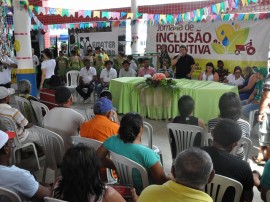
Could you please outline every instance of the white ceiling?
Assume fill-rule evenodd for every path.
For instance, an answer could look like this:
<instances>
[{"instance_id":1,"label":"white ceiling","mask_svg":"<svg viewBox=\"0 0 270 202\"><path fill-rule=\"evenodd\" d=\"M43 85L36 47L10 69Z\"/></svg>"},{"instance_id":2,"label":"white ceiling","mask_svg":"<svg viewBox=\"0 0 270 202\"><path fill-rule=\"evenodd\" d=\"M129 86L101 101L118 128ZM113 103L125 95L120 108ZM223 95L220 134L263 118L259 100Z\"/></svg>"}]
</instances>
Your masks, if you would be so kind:
<instances>
[{"instance_id":1,"label":"white ceiling","mask_svg":"<svg viewBox=\"0 0 270 202\"><path fill-rule=\"evenodd\" d=\"M80 10L101 10L105 9L118 8L131 7L131 0L50 0L46 1L42 1L47 5L42 5L52 8L62 8ZM139 6L152 5L169 4L178 3L197 2L208 1L206 0L146 0L148 1L142 0L137 0L138 7Z\"/></svg>"}]
</instances>

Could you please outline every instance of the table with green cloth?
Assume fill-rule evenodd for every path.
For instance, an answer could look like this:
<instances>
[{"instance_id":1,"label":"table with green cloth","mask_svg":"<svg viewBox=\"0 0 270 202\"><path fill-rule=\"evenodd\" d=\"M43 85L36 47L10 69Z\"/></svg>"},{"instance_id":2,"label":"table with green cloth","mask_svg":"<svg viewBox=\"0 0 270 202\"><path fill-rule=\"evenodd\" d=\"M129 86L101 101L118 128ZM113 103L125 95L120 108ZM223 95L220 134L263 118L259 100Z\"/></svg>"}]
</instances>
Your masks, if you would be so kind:
<instances>
[{"instance_id":1,"label":"table with green cloth","mask_svg":"<svg viewBox=\"0 0 270 202\"><path fill-rule=\"evenodd\" d=\"M147 88L143 90L139 90L135 87L141 82L146 80L142 77L122 77L110 81L110 87L109 87L113 97L113 104L116 108L118 113L123 114L130 112L138 112L143 116L152 119L166 119L173 118L179 114L178 109L178 99L183 95L190 95L195 101L195 105L194 116L203 119L207 123L209 119L216 118L219 114L219 110L218 105L221 95L226 92L234 92L238 94L238 90L236 86L232 86L210 81L204 81L181 79L175 79L176 83L176 89L170 90L163 87L153 88Z\"/></svg>"}]
</instances>

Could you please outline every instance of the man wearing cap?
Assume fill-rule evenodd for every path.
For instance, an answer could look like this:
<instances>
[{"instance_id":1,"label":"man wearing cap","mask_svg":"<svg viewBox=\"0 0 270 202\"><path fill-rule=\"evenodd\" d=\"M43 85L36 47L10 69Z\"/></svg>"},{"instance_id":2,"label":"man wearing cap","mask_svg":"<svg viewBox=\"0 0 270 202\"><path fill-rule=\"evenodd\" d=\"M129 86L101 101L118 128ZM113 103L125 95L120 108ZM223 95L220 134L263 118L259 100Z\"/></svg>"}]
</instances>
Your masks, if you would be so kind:
<instances>
[{"instance_id":1,"label":"man wearing cap","mask_svg":"<svg viewBox=\"0 0 270 202\"><path fill-rule=\"evenodd\" d=\"M100 85L99 83L96 87L96 91L98 94L98 96L101 92L103 88L109 88L109 84L111 79L113 79L117 78L117 71L111 66L113 66L113 62L109 60L105 62L105 67L107 68L105 68L101 71L100 78Z\"/></svg>"},{"instance_id":2,"label":"man wearing cap","mask_svg":"<svg viewBox=\"0 0 270 202\"><path fill-rule=\"evenodd\" d=\"M100 97L96 102L94 106L94 114L97 115L93 119L83 123L81 126L80 135L83 137L94 139L103 142L109 137L113 135L118 133L119 126L118 121L117 115L113 108L112 102L108 99L104 97ZM111 121L113 116L116 122Z\"/></svg>"},{"instance_id":3,"label":"man wearing cap","mask_svg":"<svg viewBox=\"0 0 270 202\"><path fill-rule=\"evenodd\" d=\"M56 89L55 95L55 99L58 106L49 111L44 117L44 128L46 128L58 134L63 138L66 150L71 147L72 143L71 140L71 136L75 136L79 135L79 131L80 127L84 120L84 118L81 114L74 110L70 108L72 104L73 100L72 94L71 94L70 90L66 87L60 87Z\"/></svg>"},{"instance_id":4,"label":"man wearing cap","mask_svg":"<svg viewBox=\"0 0 270 202\"><path fill-rule=\"evenodd\" d=\"M13 94L14 92L9 91L8 89L4 87L0 87L0 115L2 116L6 116L12 118L15 124L16 128L16 132L20 141L23 143L26 142L33 142L37 143L36 146L40 146L42 145L40 140L38 136L37 130L34 128L36 127L31 125L28 121L21 113L18 109L13 108L8 104L10 99L9 95ZM40 147L36 147L38 151L42 152Z\"/></svg>"},{"instance_id":5,"label":"man wearing cap","mask_svg":"<svg viewBox=\"0 0 270 202\"><path fill-rule=\"evenodd\" d=\"M222 175L233 179L241 183L243 187L243 190L240 202L246 201L247 202L251 202L253 198L253 187L254 183L253 176L250 166L248 163L234 156L230 153L237 145L242 135L242 131L239 125L235 121L228 119L222 119L216 126L212 132L213 140L213 146L203 147L201 148L206 151L210 156L212 160L213 164L213 168L216 174ZM234 190L230 189L226 191L222 201L230 202L233 201L234 194Z\"/></svg>"},{"instance_id":6,"label":"man wearing cap","mask_svg":"<svg viewBox=\"0 0 270 202\"><path fill-rule=\"evenodd\" d=\"M95 68L93 67L91 67L90 59L86 58L85 57L83 61L85 66L80 70L79 77L79 84L76 88L76 90L83 98L86 103L87 101L87 100L90 96L94 88L94 83L96 80L97 73ZM87 92L82 91L84 90L82 89L87 88Z\"/></svg>"},{"instance_id":7,"label":"man wearing cap","mask_svg":"<svg viewBox=\"0 0 270 202\"><path fill-rule=\"evenodd\" d=\"M256 74L258 79L258 80L255 85L255 87L252 93L247 100L245 100L241 101L242 107L242 113L247 119L249 116L250 111L251 111L259 109L259 105L262 93L263 88L263 84L268 73L268 72L267 68L263 67L261 67Z\"/></svg>"},{"instance_id":8,"label":"man wearing cap","mask_svg":"<svg viewBox=\"0 0 270 202\"><path fill-rule=\"evenodd\" d=\"M171 66L175 66L176 69L175 76L178 79L184 78L188 79L191 79L192 75L195 70L196 66L195 62L192 56L188 54L187 53L187 48L185 45L181 45L179 50L179 54L173 58Z\"/></svg>"},{"instance_id":9,"label":"man wearing cap","mask_svg":"<svg viewBox=\"0 0 270 202\"><path fill-rule=\"evenodd\" d=\"M30 199L35 200L42 200L45 196L50 196L51 192L48 188L41 185L36 181L33 175L27 170L21 169L13 165L11 166L9 162L12 155L13 141L14 137L16 136L15 132L10 131L4 132L0 130L0 186L13 191L18 194L23 202Z\"/></svg>"},{"instance_id":10,"label":"man wearing cap","mask_svg":"<svg viewBox=\"0 0 270 202\"><path fill-rule=\"evenodd\" d=\"M136 71L130 67L130 62L128 60L124 60L122 64L123 67L120 69L119 74L119 78L122 77L136 77Z\"/></svg>"}]
</instances>

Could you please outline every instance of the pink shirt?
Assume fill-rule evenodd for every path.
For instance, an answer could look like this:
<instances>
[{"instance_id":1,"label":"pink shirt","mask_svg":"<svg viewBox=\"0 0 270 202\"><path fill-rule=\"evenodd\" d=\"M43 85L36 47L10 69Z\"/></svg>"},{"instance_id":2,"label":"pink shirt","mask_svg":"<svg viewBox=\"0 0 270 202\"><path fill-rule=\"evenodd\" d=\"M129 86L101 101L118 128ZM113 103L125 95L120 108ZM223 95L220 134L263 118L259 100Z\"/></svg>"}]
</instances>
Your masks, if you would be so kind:
<instances>
[{"instance_id":1,"label":"pink shirt","mask_svg":"<svg viewBox=\"0 0 270 202\"><path fill-rule=\"evenodd\" d=\"M143 76L148 74L152 76L156 73L156 69L152 67L148 67L147 69L143 67L139 69L138 77L139 75L139 77L143 77Z\"/></svg>"}]
</instances>

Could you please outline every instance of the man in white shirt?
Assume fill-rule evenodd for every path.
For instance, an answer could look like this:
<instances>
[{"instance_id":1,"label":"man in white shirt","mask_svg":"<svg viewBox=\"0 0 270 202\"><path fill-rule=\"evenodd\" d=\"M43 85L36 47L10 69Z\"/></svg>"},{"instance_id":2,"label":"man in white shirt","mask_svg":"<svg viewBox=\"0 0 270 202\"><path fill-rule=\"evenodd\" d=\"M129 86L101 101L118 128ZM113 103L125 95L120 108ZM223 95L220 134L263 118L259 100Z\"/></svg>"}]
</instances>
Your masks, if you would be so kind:
<instances>
[{"instance_id":1,"label":"man in white shirt","mask_svg":"<svg viewBox=\"0 0 270 202\"><path fill-rule=\"evenodd\" d=\"M117 72L113 67L112 69L113 63L113 62L109 60L105 62L105 67L107 68L104 68L101 72L100 77L100 81L101 83L96 86L96 92L97 92L99 96L100 94L103 89L104 88L108 88L109 86L110 80L113 79L117 78Z\"/></svg>"},{"instance_id":2,"label":"man in white shirt","mask_svg":"<svg viewBox=\"0 0 270 202\"><path fill-rule=\"evenodd\" d=\"M85 67L84 67L80 70L79 79L79 84L76 88L76 90L83 98L86 103L87 100L90 96L94 88L94 82L96 81L96 77L97 73L95 68L90 66L90 61L88 58L84 58L83 62L84 62ZM84 90L82 89L87 88L87 92L82 91Z\"/></svg>"},{"instance_id":3,"label":"man in white shirt","mask_svg":"<svg viewBox=\"0 0 270 202\"><path fill-rule=\"evenodd\" d=\"M65 147L66 150L72 146L71 136L75 136L79 135L79 131L81 124L85 121L84 116L69 107L72 105L73 99L72 95L70 91L67 87L58 87L56 90L55 95L55 99L58 106L50 110L44 117L44 127L58 134L63 138Z\"/></svg>"},{"instance_id":4,"label":"man in white shirt","mask_svg":"<svg viewBox=\"0 0 270 202\"><path fill-rule=\"evenodd\" d=\"M15 192L19 195L22 201L35 200L41 200L45 197L52 195L48 188L41 185L37 182L32 174L28 171L17 167L13 165L12 167L10 164L10 158L11 158L14 141L14 137L16 136L15 132L10 131L4 132L0 130L0 182L0 186ZM0 201L5 200L0 197Z\"/></svg>"},{"instance_id":5,"label":"man in white shirt","mask_svg":"<svg viewBox=\"0 0 270 202\"><path fill-rule=\"evenodd\" d=\"M32 47L32 54L33 66L36 70L36 73L38 73L37 68L38 64L39 66L40 64L38 57L35 55L35 51Z\"/></svg>"},{"instance_id":6,"label":"man in white shirt","mask_svg":"<svg viewBox=\"0 0 270 202\"><path fill-rule=\"evenodd\" d=\"M17 68L17 65L15 61L14 61L6 55L5 54L2 58L2 60L0 62L0 86L5 86L3 87L10 88L11 86L11 69L13 68Z\"/></svg>"},{"instance_id":7,"label":"man in white shirt","mask_svg":"<svg viewBox=\"0 0 270 202\"><path fill-rule=\"evenodd\" d=\"M130 67L130 63L131 64L128 60L124 60L122 64L123 67L120 69L119 74L119 78L122 77L136 77L136 71Z\"/></svg>"}]
</instances>

